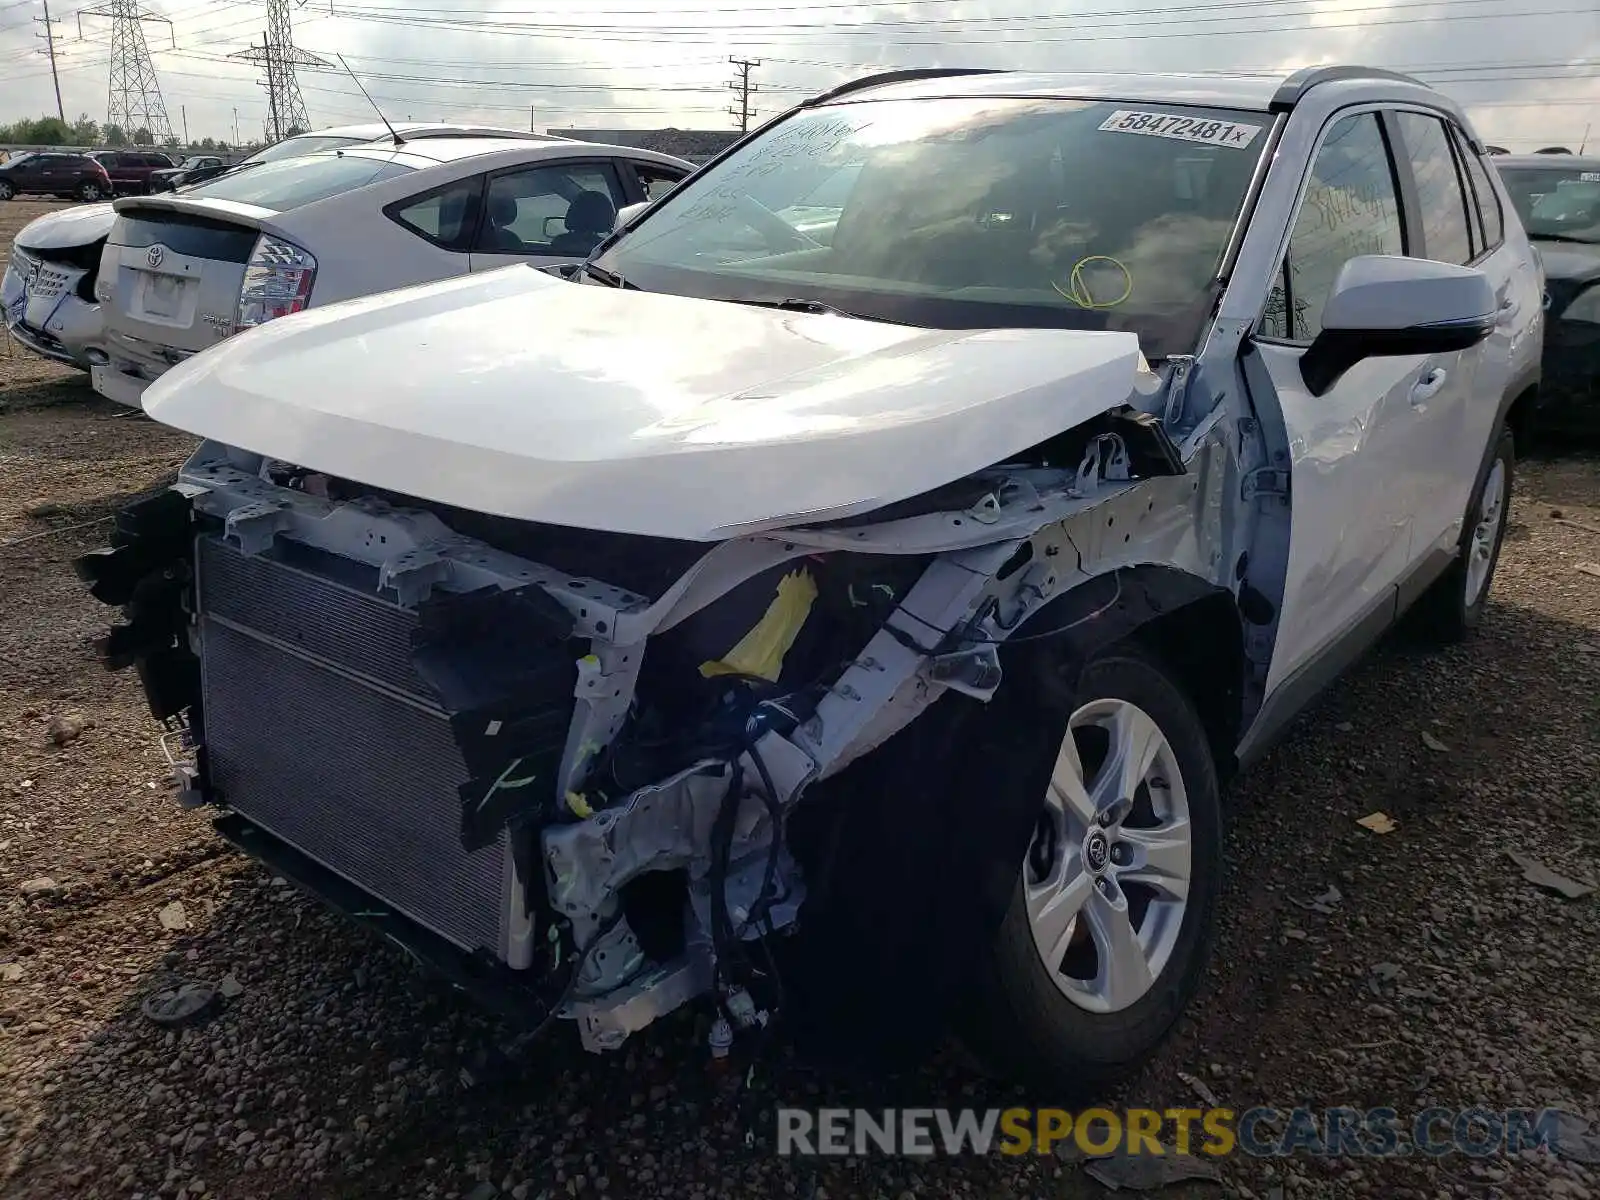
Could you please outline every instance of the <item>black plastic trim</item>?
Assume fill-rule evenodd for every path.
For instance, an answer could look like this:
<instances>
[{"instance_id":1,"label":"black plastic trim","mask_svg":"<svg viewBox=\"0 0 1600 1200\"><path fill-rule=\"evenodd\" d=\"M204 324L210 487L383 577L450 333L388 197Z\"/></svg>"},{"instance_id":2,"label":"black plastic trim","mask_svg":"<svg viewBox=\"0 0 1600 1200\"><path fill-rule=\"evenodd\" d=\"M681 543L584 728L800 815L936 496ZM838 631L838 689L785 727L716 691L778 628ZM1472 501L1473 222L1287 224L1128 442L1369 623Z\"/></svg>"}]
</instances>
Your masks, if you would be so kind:
<instances>
[{"instance_id":1,"label":"black plastic trim","mask_svg":"<svg viewBox=\"0 0 1600 1200\"><path fill-rule=\"evenodd\" d=\"M1307 348L1300 361L1302 379L1311 395L1322 396L1355 364L1370 357L1446 354L1469 349L1483 341L1493 331L1495 318L1489 314L1480 320L1451 325L1433 325L1394 330L1323 330Z\"/></svg>"},{"instance_id":2,"label":"black plastic trim","mask_svg":"<svg viewBox=\"0 0 1600 1200\"><path fill-rule=\"evenodd\" d=\"M1310 89L1326 83L1361 80L1398 82L1423 87L1429 86L1415 77L1381 68L1353 66L1306 67L1289 75L1280 85L1268 105L1268 112L1281 113L1291 111Z\"/></svg>"},{"instance_id":3,"label":"black plastic trim","mask_svg":"<svg viewBox=\"0 0 1600 1200\"><path fill-rule=\"evenodd\" d=\"M1398 588L1390 585L1346 631L1336 637L1274 690L1265 700L1237 750L1238 761L1242 769L1258 761L1282 739L1295 717L1326 692L1327 688L1349 668L1362 658L1374 643L1395 623L1398 613Z\"/></svg>"}]
</instances>

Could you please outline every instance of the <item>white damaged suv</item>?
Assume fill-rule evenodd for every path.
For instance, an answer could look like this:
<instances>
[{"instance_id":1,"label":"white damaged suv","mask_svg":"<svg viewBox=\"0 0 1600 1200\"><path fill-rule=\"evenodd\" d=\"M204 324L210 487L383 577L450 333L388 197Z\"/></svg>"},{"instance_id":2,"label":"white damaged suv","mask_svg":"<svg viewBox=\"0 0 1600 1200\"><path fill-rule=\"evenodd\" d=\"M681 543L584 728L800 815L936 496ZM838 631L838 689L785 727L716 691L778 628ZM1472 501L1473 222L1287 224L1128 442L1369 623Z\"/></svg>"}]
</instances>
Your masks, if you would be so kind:
<instances>
[{"instance_id":1,"label":"white damaged suv","mask_svg":"<svg viewBox=\"0 0 1600 1200\"><path fill-rule=\"evenodd\" d=\"M715 1004L714 1045L777 1014L817 1052L918 1056L950 1025L997 1068L1060 1092L1099 1084L1155 1047L1197 989L1222 872L1222 787L1402 613L1439 640L1462 637L1482 619L1512 496L1513 436L1538 387L1542 278L1533 252L1461 109L1420 82L1378 70L1321 67L1280 80L916 71L861 80L802 104L741 141L605 241L571 281L521 266L368 297L273 321L178 364L147 390L149 416L205 439L173 487L124 511L111 544L78 564L96 596L126 613L102 647L110 667L135 666L173 748L183 803L215 806L222 835L519 1021L572 1017L590 1049L612 1049L660 1015L704 995Z\"/></svg>"}]
</instances>

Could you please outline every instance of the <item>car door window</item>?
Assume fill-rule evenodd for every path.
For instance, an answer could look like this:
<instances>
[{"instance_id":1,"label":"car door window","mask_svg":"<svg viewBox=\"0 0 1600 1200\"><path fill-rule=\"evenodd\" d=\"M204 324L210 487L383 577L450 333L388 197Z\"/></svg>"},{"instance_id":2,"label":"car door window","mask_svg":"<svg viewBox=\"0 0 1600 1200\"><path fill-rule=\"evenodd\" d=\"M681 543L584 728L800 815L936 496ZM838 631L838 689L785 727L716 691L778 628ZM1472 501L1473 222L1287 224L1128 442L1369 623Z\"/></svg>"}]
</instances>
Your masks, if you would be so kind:
<instances>
[{"instance_id":1,"label":"car door window","mask_svg":"<svg viewBox=\"0 0 1600 1200\"><path fill-rule=\"evenodd\" d=\"M614 226L616 212L625 202L616 169L606 163L578 163L539 166L490 177L486 194L485 211L473 249L477 253L585 257Z\"/></svg>"},{"instance_id":2,"label":"car door window","mask_svg":"<svg viewBox=\"0 0 1600 1200\"><path fill-rule=\"evenodd\" d=\"M1423 244L1412 252L1433 260L1460 265L1470 262L1474 256L1469 229L1465 195L1443 122L1438 118L1414 112L1402 112L1397 115L1403 141L1415 181Z\"/></svg>"},{"instance_id":3,"label":"car door window","mask_svg":"<svg viewBox=\"0 0 1600 1200\"><path fill-rule=\"evenodd\" d=\"M1504 237L1503 216L1497 192L1482 160L1465 140L1457 137L1457 147L1465 164L1484 234L1484 248L1491 251L1501 245Z\"/></svg>"},{"instance_id":4,"label":"car door window","mask_svg":"<svg viewBox=\"0 0 1600 1200\"><path fill-rule=\"evenodd\" d=\"M1321 329L1322 312L1338 273L1350 258L1371 254L1399 255L1405 252L1397 184L1387 141L1375 112L1344 117L1329 129L1315 160L1278 281L1271 292L1260 324L1263 337L1309 342Z\"/></svg>"},{"instance_id":5,"label":"car door window","mask_svg":"<svg viewBox=\"0 0 1600 1200\"><path fill-rule=\"evenodd\" d=\"M684 178L686 172L652 164L635 162L633 166L646 200L652 201L665 194Z\"/></svg>"},{"instance_id":6,"label":"car door window","mask_svg":"<svg viewBox=\"0 0 1600 1200\"><path fill-rule=\"evenodd\" d=\"M395 203L386 210L393 219L428 240L447 249L465 250L477 223L478 203L484 179L479 175Z\"/></svg>"}]
</instances>

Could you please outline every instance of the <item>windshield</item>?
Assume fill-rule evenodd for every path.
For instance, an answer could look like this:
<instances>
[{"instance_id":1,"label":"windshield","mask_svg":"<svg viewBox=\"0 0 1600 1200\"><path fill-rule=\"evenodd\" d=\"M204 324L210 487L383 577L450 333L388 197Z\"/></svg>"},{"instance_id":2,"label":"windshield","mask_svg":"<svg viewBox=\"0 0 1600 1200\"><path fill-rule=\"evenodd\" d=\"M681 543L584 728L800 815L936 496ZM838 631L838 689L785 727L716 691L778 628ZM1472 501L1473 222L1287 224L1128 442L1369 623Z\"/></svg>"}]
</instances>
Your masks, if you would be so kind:
<instances>
[{"instance_id":1,"label":"windshield","mask_svg":"<svg viewBox=\"0 0 1600 1200\"><path fill-rule=\"evenodd\" d=\"M1043 99L959 98L839 104L804 110L683 184L595 262L643 289L746 302L815 301L857 315L939 328L1044 326L1135 331L1148 357L1191 352L1214 299L1218 267L1267 136L1265 114L1170 106Z\"/></svg>"},{"instance_id":2,"label":"windshield","mask_svg":"<svg viewBox=\"0 0 1600 1200\"><path fill-rule=\"evenodd\" d=\"M339 135L306 135L289 138L269 146L244 159L242 163L255 164L273 162L321 151L341 148L361 143L368 139Z\"/></svg>"},{"instance_id":3,"label":"windshield","mask_svg":"<svg viewBox=\"0 0 1600 1200\"><path fill-rule=\"evenodd\" d=\"M1500 167L1500 173L1512 201L1530 237L1567 239L1600 242L1600 167L1583 168L1568 164L1563 166Z\"/></svg>"},{"instance_id":4,"label":"windshield","mask_svg":"<svg viewBox=\"0 0 1600 1200\"><path fill-rule=\"evenodd\" d=\"M183 160L180 165L180 169L191 169L196 168L216 160L203 157L192 156Z\"/></svg>"},{"instance_id":5,"label":"windshield","mask_svg":"<svg viewBox=\"0 0 1600 1200\"><path fill-rule=\"evenodd\" d=\"M285 211L409 172L411 167L382 158L350 155L319 155L263 164L247 172L227 173L185 189L185 195L210 197L253 205L278 211Z\"/></svg>"}]
</instances>

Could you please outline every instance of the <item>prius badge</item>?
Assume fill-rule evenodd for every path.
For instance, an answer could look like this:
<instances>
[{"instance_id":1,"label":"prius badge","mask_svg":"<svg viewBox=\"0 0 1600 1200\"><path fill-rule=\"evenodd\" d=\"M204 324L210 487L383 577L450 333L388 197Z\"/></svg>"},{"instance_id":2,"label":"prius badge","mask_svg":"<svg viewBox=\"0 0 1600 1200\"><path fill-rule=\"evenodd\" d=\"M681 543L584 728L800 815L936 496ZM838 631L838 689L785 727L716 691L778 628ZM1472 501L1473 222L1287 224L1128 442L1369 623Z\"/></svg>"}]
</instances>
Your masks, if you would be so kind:
<instances>
[{"instance_id":1,"label":"prius badge","mask_svg":"<svg viewBox=\"0 0 1600 1200\"><path fill-rule=\"evenodd\" d=\"M159 245L153 245L148 249L146 257L148 265L153 268L159 267L164 259L165 252L163 247Z\"/></svg>"}]
</instances>

